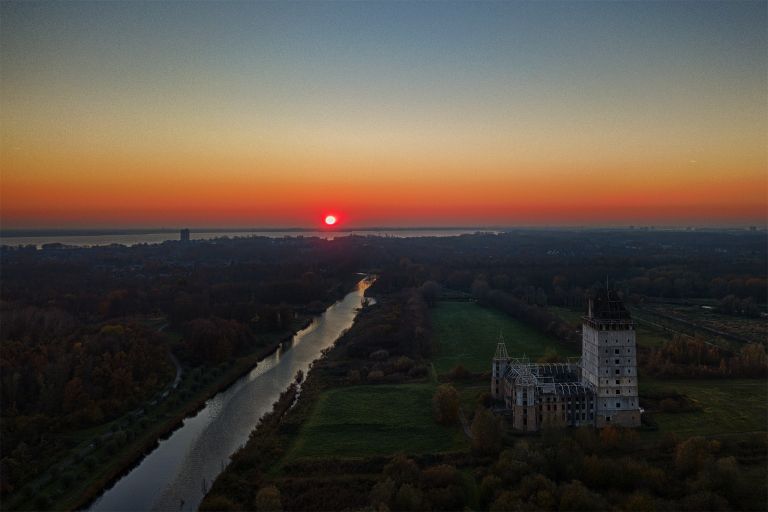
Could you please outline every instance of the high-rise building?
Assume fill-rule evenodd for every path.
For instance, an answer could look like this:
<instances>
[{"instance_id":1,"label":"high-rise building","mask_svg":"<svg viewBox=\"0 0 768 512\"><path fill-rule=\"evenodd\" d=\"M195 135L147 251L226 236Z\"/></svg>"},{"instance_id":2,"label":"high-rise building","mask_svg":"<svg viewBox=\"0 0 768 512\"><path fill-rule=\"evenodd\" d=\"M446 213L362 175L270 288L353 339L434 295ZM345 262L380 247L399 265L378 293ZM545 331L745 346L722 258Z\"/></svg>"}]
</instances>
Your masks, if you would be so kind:
<instances>
[{"instance_id":1,"label":"high-rise building","mask_svg":"<svg viewBox=\"0 0 768 512\"><path fill-rule=\"evenodd\" d=\"M190 241L190 230L185 228L180 230L180 241L182 242L186 242Z\"/></svg>"}]
</instances>

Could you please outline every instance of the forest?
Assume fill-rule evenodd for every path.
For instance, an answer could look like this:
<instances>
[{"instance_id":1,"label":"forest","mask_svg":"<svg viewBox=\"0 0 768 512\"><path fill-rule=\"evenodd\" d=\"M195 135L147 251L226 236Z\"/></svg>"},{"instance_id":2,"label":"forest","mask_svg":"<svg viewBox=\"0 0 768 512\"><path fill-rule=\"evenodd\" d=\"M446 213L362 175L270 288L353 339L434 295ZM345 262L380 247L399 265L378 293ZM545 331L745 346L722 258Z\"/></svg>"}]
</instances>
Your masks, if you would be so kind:
<instances>
[{"instance_id":1,"label":"forest","mask_svg":"<svg viewBox=\"0 0 768 512\"><path fill-rule=\"evenodd\" d=\"M269 239L202 243L80 248L55 246L39 249L2 247L3 275L0 291L0 413L2 417L2 442L0 454L0 490L6 495L66 454L78 432L103 425L127 415L138 415L145 404L168 391L178 366L186 369L211 368L276 343L274 333L290 333L302 320L341 297L356 281L353 270L357 268L354 252L336 253L336 248L315 240L287 239L278 243Z\"/></svg>"},{"instance_id":2,"label":"forest","mask_svg":"<svg viewBox=\"0 0 768 512\"><path fill-rule=\"evenodd\" d=\"M764 460L764 436L685 448L686 439L665 437L663 447L639 442L634 452L607 452L586 432L528 440L527 449L484 414L488 397L468 397L461 386L484 377L459 370L436 376L431 362L441 348L435 339L430 310L441 300L466 300L500 312L577 351L580 337L574 325L552 306L578 311L591 290L609 283L632 305L701 304L741 326L746 318L766 316L766 246L763 232L668 232L592 230L517 230L450 237L404 238L344 235L330 240L300 237L248 238L84 248L55 245L43 247L1 247L3 273L0 282L0 491L4 497L34 492L21 487L69 455L89 432L104 432L111 425L136 425L130 418L165 394L179 406L226 375L233 362L266 350L350 290L361 272L378 276L369 292L379 303L361 312L354 326L308 375L295 408L296 389L288 390L273 414L258 425L250 442L216 484L204 506L269 509L278 497L287 510L322 508L458 509L468 506L493 509L579 507L580 501L598 495L613 506L635 509L712 507L750 509L754 494L741 501L741 488L722 489L713 484L733 473L733 460ZM280 458L312 413L312 402L331 388L386 386L420 397L436 381L457 386L470 430L504 433L492 445L498 458L477 447L462 448L456 425L434 432L450 449L429 454L372 455L361 462ZM663 342L639 350L641 371L658 378L766 378L765 342L713 344L703 337L666 335ZM623 457L640 458L638 473L662 471L675 475L675 484L663 490L601 480ZM157 420L147 415L135 426L120 428L107 446L112 452L136 439ZM311 473L326 467L337 467L340 475L314 488L302 487L301 472ZM171 386L180 367L195 378L194 389L175 391ZM295 478L273 481L266 473L285 461ZM692 451L696 464L677 467L677 454ZM88 457L82 475L101 472L98 459ZM511 478L508 467L525 468L526 478ZM569 470L557 466L565 454L573 460Z\"/></svg>"}]
</instances>

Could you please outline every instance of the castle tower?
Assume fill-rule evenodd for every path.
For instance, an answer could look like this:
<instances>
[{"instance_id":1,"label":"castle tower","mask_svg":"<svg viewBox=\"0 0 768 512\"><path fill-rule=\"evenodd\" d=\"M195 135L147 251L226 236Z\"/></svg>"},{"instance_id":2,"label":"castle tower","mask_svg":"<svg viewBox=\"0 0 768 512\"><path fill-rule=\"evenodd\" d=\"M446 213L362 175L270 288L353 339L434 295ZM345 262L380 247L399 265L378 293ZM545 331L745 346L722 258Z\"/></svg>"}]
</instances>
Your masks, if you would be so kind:
<instances>
[{"instance_id":1,"label":"castle tower","mask_svg":"<svg viewBox=\"0 0 768 512\"><path fill-rule=\"evenodd\" d=\"M606 290L599 293L597 297L589 299L587 314L583 318L582 373L581 379L583 383L593 388L595 392L595 425L602 428L610 423L628 427L640 426L640 412L638 396L637 371L636 336L635 325L623 303L615 292Z\"/></svg>"},{"instance_id":2,"label":"castle tower","mask_svg":"<svg viewBox=\"0 0 768 512\"><path fill-rule=\"evenodd\" d=\"M492 363L491 393L494 399L499 400L503 399L503 377L507 370L509 363L509 356L503 338L500 334L495 354Z\"/></svg>"}]
</instances>

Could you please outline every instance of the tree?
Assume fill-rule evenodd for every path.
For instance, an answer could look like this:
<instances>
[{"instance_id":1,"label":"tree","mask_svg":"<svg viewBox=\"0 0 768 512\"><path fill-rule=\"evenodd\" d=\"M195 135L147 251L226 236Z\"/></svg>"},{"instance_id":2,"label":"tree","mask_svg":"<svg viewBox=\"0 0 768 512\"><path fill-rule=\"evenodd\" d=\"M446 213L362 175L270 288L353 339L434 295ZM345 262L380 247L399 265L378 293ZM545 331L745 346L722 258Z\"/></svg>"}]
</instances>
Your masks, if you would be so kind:
<instances>
[{"instance_id":1,"label":"tree","mask_svg":"<svg viewBox=\"0 0 768 512\"><path fill-rule=\"evenodd\" d=\"M419 469L415 462L404 455L405 454L400 453L395 455L389 463L385 466L383 471L385 476L390 478L397 484L417 482L419 475Z\"/></svg>"},{"instance_id":2,"label":"tree","mask_svg":"<svg viewBox=\"0 0 768 512\"><path fill-rule=\"evenodd\" d=\"M500 478L492 474L488 474L482 479L480 486L480 498L483 504L491 503L494 499L502 483Z\"/></svg>"},{"instance_id":3,"label":"tree","mask_svg":"<svg viewBox=\"0 0 768 512\"><path fill-rule=\"evenodd\" d=\"M657 509L653 498L647 494L639 492L634 492L625 503L623 510L630 512L655 512Z\"/></svg>"},{"instance_id":4,"label":"tree","mask_svg":"<svg viewBox=\"0 0 768 512\"><path fill-rule=\"evenodd\" d=\"M403 483L400 487L395 498L396 509L398 510L413 511L421 510L422 496L420 491L410 483Z\"/></svg>"},{"instance_id":5,"label":"tree","mask_svg":"<svg viewBox=\"0 0 768 512\"><path fill-rule=\"evenodd\" d=\"M420 287L420 291L423 298L427 303L430 307L434 306L440 293L441 288L439 284L434 281L427 281Z\"/></svg>"},{"instance_id":6,"label":"tree","mask_svg":"<svg viewBox=\"0 0 768 512\"><path fill-rule=\"evenodd\" d=\"M486 409L481 407L477 409L471 426L472 442L472 449L479 454L492 454L498 452L501 447L502 433L501 425L498 419Z\"/></svg>"},{"instance_id":7,"label":"tree","mask_svg":"<svg viewBox=\"0 0 768 512\"><path fill-rule=\"evenodd\" d=\"M266 486L259 490L254 500L255 509L259 512L278 512L282 510L281 495L279 489L274 486Z\"/></svg>"},{"instance_id":8,"label":"tree","mask_svg":"<svg viewBox=\"0 0 768 512\"><path fill-rule=\"evenodd\" d=\"M380 507L382 504L388 507L391 503L392 498L395 494L396 486L395 482L390 478L386 478L386 479L377 483L372 489L370 495L370 502L373 507Z\"/></svg>"},{"instance_id":9,"label":"tree","mask_svg":"<svg viewBox=\"0 0 768 512\"><path fill-rule=\"evenodd\" d=\"M447 384L443 384L438 387L433 397L433 411L435 419L438 423L445 425L453 424L458 420L459 408L459 398L458 393L454 387Z\"/></svg>"},{"instance_id":10,"label":"tree","mask_svg":"<svg viewBox=\"0 0 768 512\"><path fill-rule=\"evenodd\" d=\"M602 510L606 509L605 503L600 496L586 488L580 481L574 481L563 486L560 499L559 509L563 511L583 511Z\"/></svg>"},{"instance_id":11,"label":"tree","mask_svg":"<svg viewBox=\"0 0 768 512\"><path fill-rule=\"evenodd\" d=\"M720 446L719 441L709 441L702 437L697 436L688 439L678 445L675 450L675 465L678 471L685 475L695 473L702 469L707 461L711 459L718 453Z\"/></svg>"}]
</instances>

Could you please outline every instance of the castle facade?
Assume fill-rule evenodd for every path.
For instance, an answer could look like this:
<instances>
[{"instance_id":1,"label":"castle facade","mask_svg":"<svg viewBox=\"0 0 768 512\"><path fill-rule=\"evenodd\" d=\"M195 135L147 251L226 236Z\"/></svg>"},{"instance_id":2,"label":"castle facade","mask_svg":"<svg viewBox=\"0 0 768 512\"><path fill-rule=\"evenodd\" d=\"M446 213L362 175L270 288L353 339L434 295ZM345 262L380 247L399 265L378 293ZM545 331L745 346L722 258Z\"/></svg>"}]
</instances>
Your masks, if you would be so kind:
<instances>
[{"instance_id":1,"label":"castle facade","mask_svg":"<svg viewBox=\"0 0 768 512\"><path fill-rule=\"evenodd\" d=\"M634 323L620 298L613 291L606 291L589 300L582 327L582 358L570 358L566 363L533 363L525 357L515 358L509 357L504 341L500 341L492 362L491 391L494 399L503 403L502 412L511 416L513 427L518 430L531 432L546 428L589 425L600 428L612 424L629 427L640 426L640 412L637 383L636 332Z\"/></svg>"}]
</instances>

